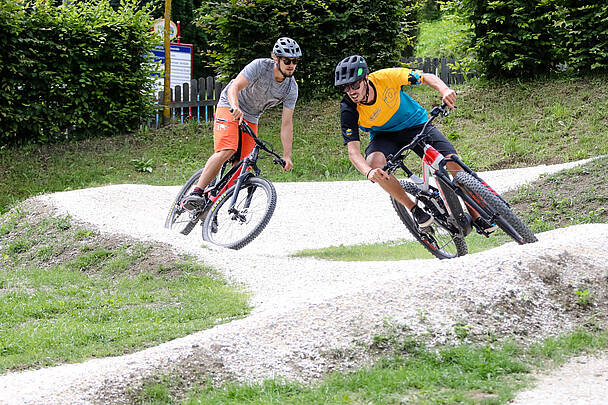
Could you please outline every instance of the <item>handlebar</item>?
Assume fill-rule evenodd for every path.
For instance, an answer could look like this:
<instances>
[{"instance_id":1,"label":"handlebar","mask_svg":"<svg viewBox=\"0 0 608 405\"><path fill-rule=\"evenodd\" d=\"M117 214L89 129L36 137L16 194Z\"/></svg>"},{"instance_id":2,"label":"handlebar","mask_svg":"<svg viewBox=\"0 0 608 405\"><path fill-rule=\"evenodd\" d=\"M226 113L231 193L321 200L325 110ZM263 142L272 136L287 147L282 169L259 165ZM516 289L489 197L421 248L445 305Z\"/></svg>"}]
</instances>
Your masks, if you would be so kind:
<instances>
[{"instance_id":1,"label":"handlebar","mask_svg":"<svg viewBox=\"0 0 608 405\"><path fill-rule=\"evenodd\" d=\"M239 131L246 133L253 138L256 143L261 149L274 156L273 163L280 164L284 169L286 163L281 157L281 156L276 153L270 148L266 144L264 141L257 137L252 129L246 121L242 121L239 125ZM229 111L231 113L235 110L231 107Z\"/></svg>"},{"instance_id":2,"label":"handlebar","mask_svg":"<svg viewBox=\"0 0 608 405\"><path fill-rule=\"evenodd\" d=\"M239 124L239 130L246 133L253 138L256 143L261 149L274 156L273 163L280 164L284 169L286 163L279 155L266 145L265 141L256 136L254 132L247 122L244 121Z\"/></svg>"},{"instance_id":3,"label":"handlebar","mask_svg":"<svg viewBox=\"0 0 608 405\"><path fill-rule=\"evenodd\" d=\"M404 158L403 153L407 150L411 149L422 139L426 136L426 127L430 124L439 116L447 117L451 112L446 103L442 103L440 107L436 106L431 110L429 118L419 133L414 137L410 143L402 147L396 154L388 156L387 163L381 170L386 171L396 166L396 163Z\"/></svg>"}]
</instances>

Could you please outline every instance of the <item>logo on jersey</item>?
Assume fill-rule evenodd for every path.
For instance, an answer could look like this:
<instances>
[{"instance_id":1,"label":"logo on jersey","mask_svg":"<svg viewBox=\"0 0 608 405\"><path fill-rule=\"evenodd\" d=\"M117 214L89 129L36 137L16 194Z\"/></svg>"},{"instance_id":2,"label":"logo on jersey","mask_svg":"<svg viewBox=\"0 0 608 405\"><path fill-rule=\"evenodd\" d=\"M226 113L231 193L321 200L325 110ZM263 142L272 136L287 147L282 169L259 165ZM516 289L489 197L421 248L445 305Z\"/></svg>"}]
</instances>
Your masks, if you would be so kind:
<instances>
[{"instance_id":1,"label":"logo on jersey","mask_svg":"<svg viewBox=\"0 0 608 405\"><path fill-rule=\"evenodd\" d=\"M422 72L420 71L413 71L409 74L408 79L408 81L410 85L415 85L420 83L422 75Z\"/></svg>"},{"instance_id":2,"label":"logo on jersey","mask_svg":"<svg viewBox=\"0 0 608 405\"><path fill-rule=\"evenodd\" d=\"M394 88L387 87L384 91L383 96L383 100L385 103L389 108L393 108L397 102L398 98L397 92L396 92Z\"/></svg>"},{"instance_id":3,"label":"logo on jersey","mask_svg":"<svg viewBox=\"0 0 608 405\"><path fill-rule=\"evenodd\" d=\"M379 107L369 116L369 120L372 121L373 121L377 118L381 111L381 108Z\"/></svg>"}]
</instances>

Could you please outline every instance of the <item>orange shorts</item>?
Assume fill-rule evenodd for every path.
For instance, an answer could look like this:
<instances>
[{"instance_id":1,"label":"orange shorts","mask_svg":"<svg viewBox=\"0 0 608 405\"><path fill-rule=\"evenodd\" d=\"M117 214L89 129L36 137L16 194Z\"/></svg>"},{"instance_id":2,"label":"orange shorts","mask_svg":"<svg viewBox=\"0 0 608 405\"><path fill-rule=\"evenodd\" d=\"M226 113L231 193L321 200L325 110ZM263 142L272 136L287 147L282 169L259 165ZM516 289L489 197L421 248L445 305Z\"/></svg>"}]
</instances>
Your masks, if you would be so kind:
<instances>
[{"instance_id":1,"label":"orange shorts","mask_svg":"<svg viewBox=\"0 0 608 405\"><path fill-rule=\"evenodd\" d=\"M224 150L238 150L238 121L235 121L231 113L229 107L218 107L215 114L213 134L214 142L214 151L216 152ZM253 149L255 142L252 137L243 132L241 135L241 153L239 157L241 159L247 156ZM257 136L258 125L245 120L254 132Z\"/></svg>"}]
</instances>

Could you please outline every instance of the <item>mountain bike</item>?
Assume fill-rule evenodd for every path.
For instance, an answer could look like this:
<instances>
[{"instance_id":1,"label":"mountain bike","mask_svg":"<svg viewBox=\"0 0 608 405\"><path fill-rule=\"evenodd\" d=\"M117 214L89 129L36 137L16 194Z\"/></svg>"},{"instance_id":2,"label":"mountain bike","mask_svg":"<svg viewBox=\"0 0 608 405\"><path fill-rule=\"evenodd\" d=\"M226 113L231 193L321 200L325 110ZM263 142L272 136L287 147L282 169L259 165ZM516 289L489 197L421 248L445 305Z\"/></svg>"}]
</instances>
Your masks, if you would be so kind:
<instances>
[{"instance_id":1,"label":"mountain bike","mask_svg":"<svg viewBox=\"0 0 608 405\"><path fill-rule=\"evenodd\" d=\"M468 250L465 238L474 228L478 233L487 237L490 235L483 227L473 222L466 206L479 213L486 225L496 225L519 244L536 242L537 238L512 210L507 202L456 155L445 157L425 141L427 135L426 128L439 116L447 117L451 110L444 104L440 107L435 107L431 110L429 118L421 130L410 143L401 148L396 154L387 156L387 162L383 170L393 175L399 168L404 171L409 179L400 181L401 187L412 197L415 203L433 215L435 220L430 226L422 228L417 225L408 209L391 197L392 204L401 220L412 235L432 254L440 259L448 259L467 254ZM403 161L418 143L423 149L422 168L423 180L415 175ZM462 169L453 178L446 168L447 162L456 162ZM435 180L434 185L430 181L431 177Z\"/></svg>"},{"instance_id":2,"label":"mountain bike","mask_svg":"<svg viewBox=\"0 0 608 405\"><path fill-rule=\"evenodd\" d=\"M257 165L257 160L267 156L273 156L273 162L284 167L285 162L273 149L271 144L257 137L251 128L245 121L239 125L239 138L243 132L255 140L255 146L248 156L235 163L238 158L239 151L224 164L216 177L205 190L206 203L198 209L188 210L180 204L191 192L197 184L203 170L202 168L195 172L181 189L173 203L165 222L165 227L177 231L187 236L201 220L202 222L202 239L216 245L237 250L245 246L257 237L265 227L274 213L277 197L276 190L270 181L260 176L261 171Z\"/></svg>"}]
</instances>

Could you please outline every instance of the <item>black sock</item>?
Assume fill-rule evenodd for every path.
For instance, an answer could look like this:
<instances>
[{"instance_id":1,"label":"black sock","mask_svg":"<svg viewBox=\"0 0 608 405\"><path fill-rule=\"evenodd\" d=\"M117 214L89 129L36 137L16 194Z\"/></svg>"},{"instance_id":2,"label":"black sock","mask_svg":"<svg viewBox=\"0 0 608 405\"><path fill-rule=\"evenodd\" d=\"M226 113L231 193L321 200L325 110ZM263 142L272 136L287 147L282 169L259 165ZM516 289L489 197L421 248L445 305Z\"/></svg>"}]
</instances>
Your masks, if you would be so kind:
<instances>
[{"instance_id":1,"label":"black sock","mask_svg":"<svg viewBox=\"0 0 608 405\"><path fill-rule=\"evenodd\" d=\"M204 196L203 195L203 189L199 188L201 187L196 186L192 192L191 194L196 195L200 197Z\"/></svg>"}]
</instances>

